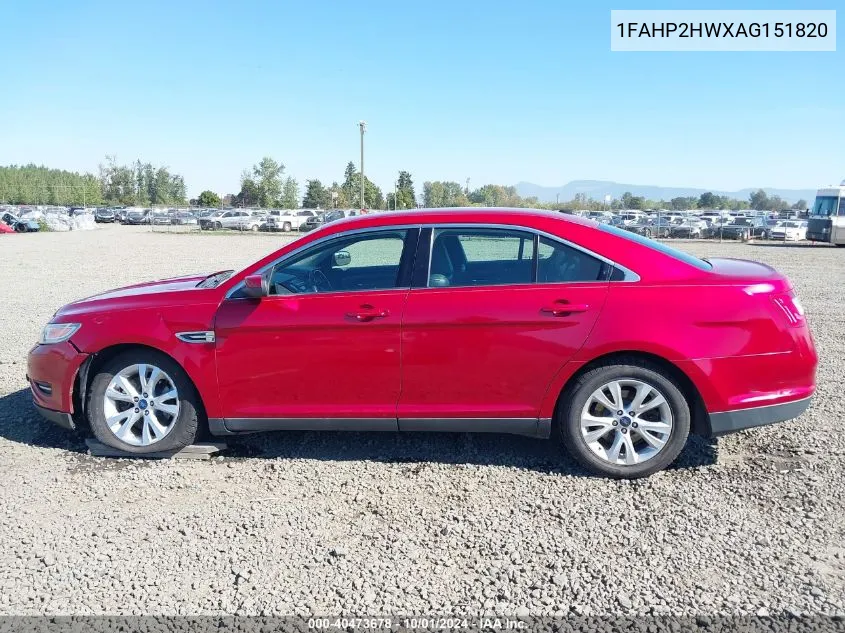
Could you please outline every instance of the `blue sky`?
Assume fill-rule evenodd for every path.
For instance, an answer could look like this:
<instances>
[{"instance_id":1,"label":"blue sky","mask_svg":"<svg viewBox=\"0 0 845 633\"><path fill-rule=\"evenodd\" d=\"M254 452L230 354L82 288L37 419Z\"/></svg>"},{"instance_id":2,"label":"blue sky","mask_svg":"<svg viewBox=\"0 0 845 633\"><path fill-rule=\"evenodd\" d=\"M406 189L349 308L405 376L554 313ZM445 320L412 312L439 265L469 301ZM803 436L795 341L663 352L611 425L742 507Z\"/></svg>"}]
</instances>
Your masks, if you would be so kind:
<instances>
[{"instance_id":1,"label":"blue sky","mask_svg":"<svg viewBox=\"0 0 845 633\"><path fill-rule=\"evenodd\" d=\"M95 171L105 154L163 164L185 176L191 196L206 188L222 193L237 191L241 171L267 154L283 162L296 179L342 180L344 164L359 157L357 120L367 119L365 171L379 186L391 188L397 169L410 171L419 190L423 181L436 179L507 184L523 180L557 186L575 179L603 179L641 184L703 187L724 190L753 186L812 188L845 178L845 48L840 34L836 53L611 53L609 9L732 8L729 3L582 2L582 7L557 0L511 2L463 0L328 2L150 0L140 3L87 0L8 0L0 4L3 52L0 56L0 164L33 162L66 169ZM744 2L741 8L809 8L797 2ZM845 8L828 3L811 8Z\"/></svg>"}]
</instances>

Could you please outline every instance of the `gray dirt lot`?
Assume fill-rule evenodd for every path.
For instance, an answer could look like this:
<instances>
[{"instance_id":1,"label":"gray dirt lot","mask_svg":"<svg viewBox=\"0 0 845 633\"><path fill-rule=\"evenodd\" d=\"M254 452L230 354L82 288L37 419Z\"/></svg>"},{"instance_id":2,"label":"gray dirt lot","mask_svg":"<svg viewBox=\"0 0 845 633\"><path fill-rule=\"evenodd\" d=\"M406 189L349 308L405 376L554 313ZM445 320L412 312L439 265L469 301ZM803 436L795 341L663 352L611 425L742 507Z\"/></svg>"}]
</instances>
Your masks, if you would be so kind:
<instances>
[{"instance_id":1,"label":"gray dirt lot","mask_svg":"<svg viewBox=\"0 0 845 633\"><path fill-rule=\"evenodd\" d=\"M32 409L24 378L26 352L60 304L116 286L149 279L244 265L281 244L283 236L154 234L144 227L108 226L97 231L0 236L0 322L3 330L0 363L0 614L208 614L231 613L459 614L484 610L506 614L629 613L684 613L842 612L845 608L845 514L843 510L845 331L845 250L825 247L689 243L682 246L695 254L759 259L790 275L806 307L820 353L819 390L811 410L797 421L721 439L715 445L693 440L674 468L633 484L589 477L548 442L503 436L286 433L237 439L226 458L204 462L110 460L88 457L79 440L39 419Z\"/></svg>"}]
</instances>

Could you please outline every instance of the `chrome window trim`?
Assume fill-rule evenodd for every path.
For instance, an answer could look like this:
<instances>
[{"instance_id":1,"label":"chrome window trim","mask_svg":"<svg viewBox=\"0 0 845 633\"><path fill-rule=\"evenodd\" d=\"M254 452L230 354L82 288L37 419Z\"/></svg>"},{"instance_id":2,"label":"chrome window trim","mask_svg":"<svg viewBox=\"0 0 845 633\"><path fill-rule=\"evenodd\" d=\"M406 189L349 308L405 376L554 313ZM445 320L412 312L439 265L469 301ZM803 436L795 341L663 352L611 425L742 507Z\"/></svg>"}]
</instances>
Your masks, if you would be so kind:
<instances>
[{"instance_id":1,"label":"chrome window trim","mask_svg":"<svg viewBox=\"0 0 845 633\"><path fill-rule=\"evenodd\" d=\"M606 257L561 237L542 230L519 224L471 223L415 223L354 229L321 237L289 252L261 268L253 274L263 274L280 263L301 253L306 250L332 240L356 234L403 230L431 228L426 283L429 281L433 246L436 231L441 228L450 229L488 229L519 230L544 237L592 256L623 272L623 279L619 281L607 280L607 283L628 283L640 281L640 276L635 272ZM436 289L486 287L502 287L527 284L504 284L493 286L451 286ZM244 282L240 281L225 294L225 299L229 300L236 291L243 287ZM582 284L596 283L597 280L582 282L549 282L553 284ZM329 294L355 291L342 290L318 294ZM382 289L380 291L405 289L404 285L400 288ZM303 296L301 295L274 295L277 296ZM528 283L536 286L537 281ZM427 285L420 288L431 288ZM379 290L371 290L370 292L378 292ZM247 297L237 299L249 299Z\"/></svg>"},{"instance_id":2,"label":"chrome window trim","mask_svg":"<svg viewBox=\"0 0 845 633\"><path fill-rule=\"evenodd\" d=\"M631 270L606 257L570 241L548 232L519 224L460 223L436 223L424 226L432 228L429 248L428 271L425 289L433 288L427 284L430 280L431 258L436 231L440 229L490 229L519 230L530 233L539 237L544 237L550 240L580 251L622 271L623 279L618 281L606 280L606 283L628 283L640 281L640 276ZM451 288L497 288L509 286L543 285L562 284L585 284L604 283L600 280L592 281L558 282L548 282L541 284L535 281L517 284L511 284L435 287L436 290L447 290ZM539 258L539 248L535 253ZM413 288L417 290L421 288Z\"/></svg>"},{"instance_id":3,"label":"chrome window trim","mask_svg":"<svg viewBox=\"0 0 845 633\"><path fill-rule=\"evenodd\" d=\"M423 225L416 224L408 224L361 228L327 235L307 243L279 257L252 274L263 274L284 261L300 254L306 250L333 240L357 234L419 229ZM229 300L236 291L243 287L244 282L240 281L226 293L225 300ZM321 293L308 293L308 295L315 294L323 295L356 292L352 290L341 290ZM408 287L402 286L394 288L373 290L367 290L367 292L392 291L407 289ZM289 295L270 295L281 297L303 296L305 295L293 293ZM249 297L241 297L236 299L249 299Z\"/></svg>"}]
</instances>

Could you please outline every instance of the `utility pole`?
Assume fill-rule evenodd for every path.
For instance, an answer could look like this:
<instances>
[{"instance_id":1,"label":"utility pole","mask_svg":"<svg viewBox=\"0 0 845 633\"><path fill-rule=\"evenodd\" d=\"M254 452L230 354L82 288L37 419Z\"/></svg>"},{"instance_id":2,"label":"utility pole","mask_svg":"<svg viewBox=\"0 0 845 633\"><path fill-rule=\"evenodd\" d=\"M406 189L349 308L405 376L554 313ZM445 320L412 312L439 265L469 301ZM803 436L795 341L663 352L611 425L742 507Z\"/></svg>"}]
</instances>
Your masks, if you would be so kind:
<instances>
[{"instance_id":1,"label":"utility pole","mask_svg":"<svg viewBox=\"0 0 845 633\"><path fill-rule=\"evenodd\" d=\"M469 195L470 178L468 177L466 180L466 184L465 195Z\"/></svg>"},{"instance_id":2,"label":"utility pole","mask_svg":"<svg viewBox=\"0 0 845 633\"><path fill-rule=\"evenodd\" d=\"M360 198L360 209L363 211L365 207L365 186L364 163L364 135L366 127L366 122L362 120L363 121L359 121L360 133L360 173L361 177Z\"/></svg>"}]
</instances>

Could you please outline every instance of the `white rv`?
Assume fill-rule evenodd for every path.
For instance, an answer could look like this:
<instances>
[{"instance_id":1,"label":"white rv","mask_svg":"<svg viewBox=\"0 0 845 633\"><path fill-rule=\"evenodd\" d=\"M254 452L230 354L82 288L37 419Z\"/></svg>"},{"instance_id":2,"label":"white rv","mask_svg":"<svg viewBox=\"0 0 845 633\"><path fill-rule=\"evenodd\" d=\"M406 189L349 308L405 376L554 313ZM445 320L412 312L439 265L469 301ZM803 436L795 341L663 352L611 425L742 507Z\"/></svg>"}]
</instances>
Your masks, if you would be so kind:
<instances>
[{"instance_id":1,"label":"white rv","mask_svg":"<svg viewBox=\"0 0 845 633\"><path fill-rule=\"evenodd\" d=\"M807 232L807 239L814 241L831 243L841 247L845 245L845 179L838 188L834 186L819 189L809 216Z\"/></svg>"}]
</instances>

